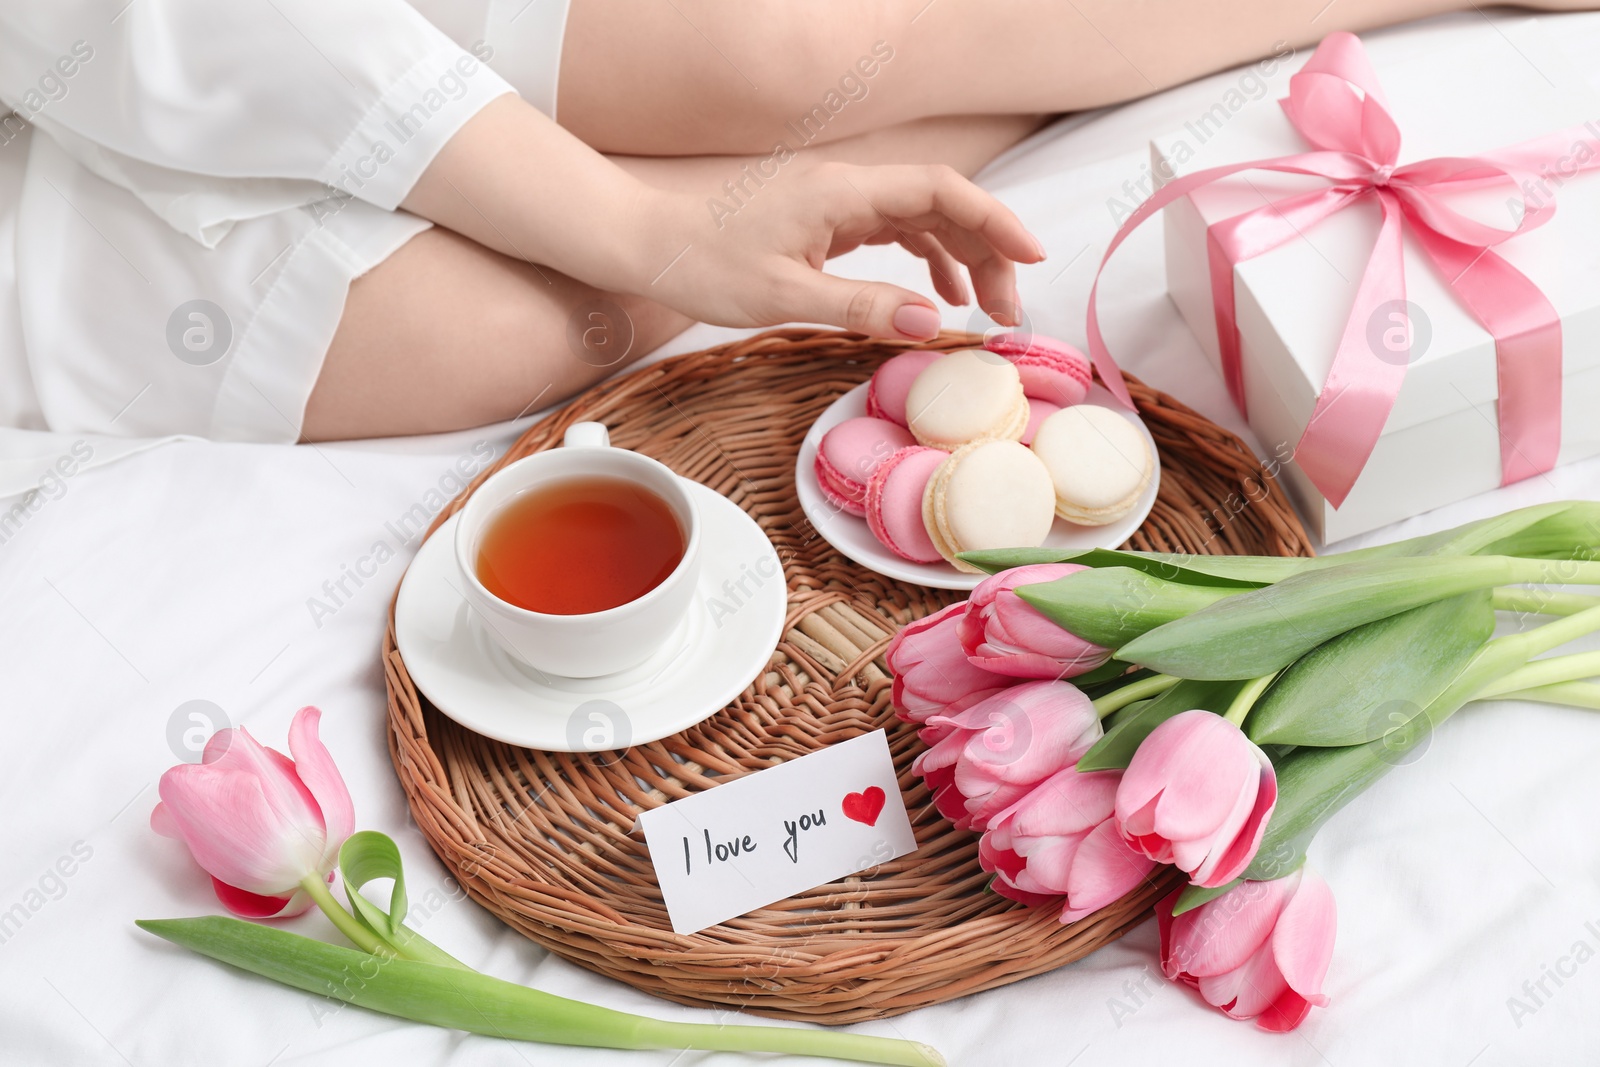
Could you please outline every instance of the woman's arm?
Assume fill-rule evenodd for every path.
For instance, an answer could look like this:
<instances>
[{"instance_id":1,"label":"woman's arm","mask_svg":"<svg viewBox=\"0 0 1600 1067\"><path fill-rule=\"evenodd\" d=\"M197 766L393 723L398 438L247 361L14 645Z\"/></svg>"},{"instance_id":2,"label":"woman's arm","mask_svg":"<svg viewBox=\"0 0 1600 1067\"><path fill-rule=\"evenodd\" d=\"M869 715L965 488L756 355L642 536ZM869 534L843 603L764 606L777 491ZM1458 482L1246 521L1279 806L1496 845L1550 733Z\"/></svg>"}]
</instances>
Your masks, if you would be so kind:
<instances>
[{"instance_id":1,"label":"woman's arm","mask_svg":"<svg viewBox=\"0 0 1600 1067\"><path fill-rule=\"evenodd\" d=\"M962 267L970 274L980 306L1006 325L1018 322L1013 263L1043 260L1043 249L1009 210L948 167L773 164L770 178L746 184L738 212L714 211L703 198L647 186L578 140L525 102L508 96L486 106L449 141L403 201L403 207L506 255L549 266L597 287L645 296L695 318L721 325L752 326L797 321L825 323L872 334L927 339L938 331L938 316L930 300L894 285L840 279L821 272L824 260L864 243L899 243L930 261L935 289L951 303L968 302Z\"/></svg>"}]
</instances>

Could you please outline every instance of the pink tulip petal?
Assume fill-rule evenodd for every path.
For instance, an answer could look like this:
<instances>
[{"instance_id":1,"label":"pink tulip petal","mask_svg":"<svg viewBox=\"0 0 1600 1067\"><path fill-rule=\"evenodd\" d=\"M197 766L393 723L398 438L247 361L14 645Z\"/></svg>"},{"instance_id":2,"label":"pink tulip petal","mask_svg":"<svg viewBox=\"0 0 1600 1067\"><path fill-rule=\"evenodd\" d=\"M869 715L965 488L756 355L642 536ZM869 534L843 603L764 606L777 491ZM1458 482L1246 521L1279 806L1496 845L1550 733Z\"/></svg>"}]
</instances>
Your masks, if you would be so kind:
<instances>
[{"instance_id":1,"label":"pink tulip petal","mask_svg":"<svg viewBox=\"0 0 1600 1067\"><path fill-rule=\"evenodd\" d=\"M1061 900L1059 895L1030 893L1019 889L1007 882L1003 875L997 875L989 882L989 889L999 895L1031 907L1038 907Z\"/></svg>"},{"instance_id":2,"label":"pink tulip petal","mask_svg":"<svg viewBox=\"0 0 1600 1067\"><path fill-rule=\"evenodd\" d=\"M320 832L323 825L322 814L313 795L297 774L293 763L279 752L262 745L242 726L231 731L232 737L225 749L216 760L202 764L203 769L220 774L235 774L252 778L258 782L263 796L272 809L286 824L301 827L315 827Z\"/></svg>"},{"instance_id":3,"label":"pink tulip petal","mask_svg":"<svg viewBox=\"0 0 1600 1067\"><path fill-rule=\"evenodd\" d=\"M1157 751L1165 764L1164 786L1156 812L1155 831L1173 839L1194 839L1213 835L1235 809L1242 791L1249 789L1253 797L1259 777L1253 746L1235 726L1216 715L1203 711L1184 714L1202 716L1193 721L1199 728L1177 736L1180 743ZM1133 760L1136 765L1145 745L1141 745ZM1131 764L1123 779L1132 775L1135 768Z\"/></svg>"},{"instance_id":4,"label":"pink tulip petal","mask_svg":"<svg viewBox=\"0 0 1600 1067\"><path fill-rule=\"evenodd\" d=\"M914 721L921 721L942 710L944 705L976 690L1003 686L1008 680L975 666L966 659L956 629L967 608L967 602L958 602L932 615L908 624L892 640L886 652L886 660L895 676L891 692L892 702Z\"/></svg>"},{"instance_id":5,"label":"pink tulip petal","mask_svg":"<svg viewBox=\"0 0 1600 1067\"><path fill-rule=\"evenodd\" d=\"M351 796L329 752L318 736L321 710L308 706L298 710L290 728L288 742L300 778L320 808L324 825L325 847L319 870L328 867L335 861L338 850L354 830L354 814Z\"/></svg>"},{"instance_id":6,"label":"pink tulip petal","mask_svg":"<svg viewBox=\"0 0 1600 1067\"><path fill-rule=\"evenodd\" d=\"M260 778L224 767L227 757L212 764L183 764L168 770L160 779L159 792L169 817L203 870L229 884L263 896L280 895L290 890L306 872L317 869L324 843L319 816L310 826L287 823L265 795ZM229 755L243 747L236 742L229 750Z\"/></svg>"},{"instance_id":7,"label":"pink tulip petal","mask_svg":"<svg viewBox=\"0 0 1600 1067\"><path fill-rule=\"evenodd\" d=\"M1238 969L1266 945L1281 911L1294 890L1292 877L1272 881L1246 882L1209 902L1172 919L1171 954L1178 968L1199 978L1218 976Z\"/></svg>"},{"instance_id":8,"label":"pink tulip petal","mask_svg":"<svg viewBox=\"0 0 1600 1067\"><path fill-rule=\"evenodd\" d=\"M1275 1002L1289 987L1273 962L1271 952L1263 948L1238 968L1217 976L1199 978L1198 987L1203 998L1235 1019L1251 1019L1258 1016Z\"/></svg>"},{"instance_id":9,"label":"pink tulip petal","mask_svg":"<svg viewBox=\"0 0 1600 1067\"><path fill-rule=\"evenodd\" d=\"M207 740L202 753L201 763L214 763L223 756L231 745L235 735L235 730L230 727L215 731Z\"/></svg>"},{"instance_id":10,"label":"pink tulip petal","mask_svg":"<svg viewBox=\"0 0 1600 1067\"><path fill-rule=\"evenodd\" d=\"M1065 884L1071 908L1080 911L1092 911L1111 904L1133 890L1155 869L1156 863L1126 845L1112 820L1108 818L1088 833L1078 847ZM1073 921L1064 914L1062 921Z\"/></svg>"},{"instance_id":11,"label":"pink tulip petal","mask_svg":"<svg viewBox=\"0 0 1600 1067\"><path fill-rule=\"evenodd\" d=\"M1061 576L1042 573L1065 565L1044 565L1039 567L1019 568L988 579L975 590L968 611L956 629L960 643L970 662L992 672L1022 678L1059 679L1078 675L1106 661L1111 651L1085 641L1054 623L1011 591L1015 585L1045 581ZM1032 575L1021 573L1028 570L1042 572Z\"/></svg>"},{"instance_id":12,"label":"pink tulip petal","mask_svg":"<svg viewBox=\"0 0 1600 1067\"><path fill-rule=\"evenodd\" d=\"M935 806L939 813L959 829L970 829L966 807L966 798L952 785L947 785L937 789L934 794Z\"/></svg>"},{"instance_id":13,"label":"pink tulip petal","mask_svg":"<svg viewBox=\"0 0 1600 1067\"><path fill-rule=\"evenodd\" d=\"M1231 844L1216 863L1209 878L1202 882L1197 876L1196 883L1212 887L1224 885L1243 874L1255 857L1276 803L1277 787L1275 772L1266 756L1257 749L1256 754L1260 762L1260 776L1252 810L1244 825L1234 837Z\"/></svg>"},{"instance_id":14,"label":"pink tulip petal","mask_svg":"<svg viewBox=\"0 0 1600 1067\"><path fill-rule=\"evenodd\" d=\"M982 710L989 718L982 733L975 736L963 753L963 759L986 766L987 772L1002 781L1030 783L1038 782L1066 766L1070 752L1099 738L1101 731L1099 719L1087 697L1069 682L1053 681L1027 681L973 707L968 714Z\"/></svg>"},{"instance_id":15,"label":"pink tulip petal","mask_svg":"<svg viewBox=\"0 0 1600 1067\"><path fill-rule=\"evenodd\" d=\"M1011 849L1009 839L1004 835L999 834L992 828L979 839L979 857L980 865L986 872L999 874L1009 879L1014 878L1025 866L1025 860Z\"/></svg>"},{"instance_id":16,"label":"pink tulip petal","mask_svg":"<svg viewBox=\"0 0 1600 1067\"><path fill-rule=\"evenodd\" d=\"M955 725L933 720L927 729L948 730L938 741L918 755L913 762L913 772L926 779L934 772L954 767L970 735Z\"/></svg>"},{"instance_id":17,"label":"pink tulip petal","mask_svg":"<svg viewBox=\"0 0 1600 1067\"><path fill-rule=\"evenodd\" d=\"M1286 1033L1298 1027L1308 1014L1312 1004L1292 989L1287 989L1256 1018L1256 1025L1265 1032Z\"/></svg>"},{"instance_id":18,"label":"pink tulip petal","mask_svg":"<svg viewBox=\"0 0 1600 1067\"><path fill-rule=\"evenodd\" d=\"M279 896L264 896L234 887L214 877L212 881L215 893L221 903L231 912L244 918L268 918L282 915L292 900L294 894Z\"/></svg>"},{"instance_id":19,"label":"pink tulip petal","mask_svg":"<svg viewBox=\"0 0 1600 1067\"><path fill-rule=\"evenodd\" d=\"M1249 856L1234 871L1233 866L1243 848L1249 847L1249 840L1239 841L1255 809L1260 782L1258 775L1247 780L1238 793L1233 807L1219 825L1206 836L1191 842L1175 842L1176 865L1190 873L1192 883L1213 889L1227 884L1248 864Z\"/></svg>"},{"instance_id":20,"label":"pink tulip petal","mask_svg":"<svg viewBox=\"0 0 1600 1067\"><path fill-rule=\"evenodd\" d=\"M153 831L167 838L182 839L181 831L164 803L159 802L151 812L150 824Z\"/></svg>"},{"instance_id":21,"label":"pink tulip petal","mask_svg":"<svg viewBox=\"0 0 1600 1067\"><path fill-rule=\"evenodd\" d=\"M1174 857L1171 843L1159 835L1144 835L1128 834L1124 826L1123 836L1126 843L1133 849L1160 864L1172 864Z\"/></svg>"},{"instance_id":22,"label":"pink tulip petal","mask_svg":"<svg viewBox=\"0 0 1600 1067\"><path fill-rule=\"evenodd\" d=\"M1030 839L1022 854L1026 862L1025 867L1010 881L1021 890L1040 894L1067 895L1070 875L1079 847L1087 834Z\"/></svg>"},{"instance_id":23,"label":"pink tulip petal","mask_svg":"<svg viewBox=\"0 0 1600 1067\"><path fill-rule=\"evenodd\" d=\"M1203 838L1192 841L1172 841L1170 845L1173 865L1186 872L1196 872L1205 864L1213 844L1211 838Z\"/></svg>"},{"instance_id":24,"label":"pink tulip petal","mask_svg":"<svg viewBox=\"0 0 1600 1067\"><path fill-rule=\"evenodd\" d=\"M999 597L988 611L985 630L989 641L1031 650L1069 662L1089 663L1097 659L1102 662L1109 658L1110 650L1087 641L1054 623L1036 608L1015 594L1009 592Z\"/></svg>"},{"instance_id":25,"label":"pink tulip petal","mask_svg":"<svg viewBox=\"0 0 1600 1067\"><path fill-rule=\"evenodd\" d=\"M983 669L1015 679L1058 679L1084 672L1065 669L1056 659L1039 653L1018 650L1010 651L986 642L976 647L969 660Z\"/></svg>"},{"instance_id":26,"label":"pink tulip petal","mask_svg":"<svg viewBox=\"0 0 1600 1067\"><path fill-rule=\"evenodd\" d=\"M994 816L1007 809L1025 796L1031 786L1027 783L1002 783L993 783L992 790L976 793L967 797L964 805L965 819L957 823L958 828L984 830Z\"/></svg>"},{"instance_id":27,"label":"pink tulip petal","mask_svg":"<svg viewBox=\"0 0 1600 1067\"><path fill-rule=\"evenodd\" d=\"M1085 832L1112 816L1120 772L1116 771L1081 773L1069 766L1036 786L1010 810L1013 832L1019 836L1041 837Z\"/></svg>"},{"instance_id":28,"label":"pink tulip petal","mask_svg":"<svg viewBox=\"0 0 1600 1067\"><path fill-rule=\"evenodd\" d=\"M1336 909L1333 894L1323 879L1310 869L1302 867L1298 886L1278 918L1271 940L1271 948L1275 963L1291 989L1311 1003L1320 1005L1326 1002L1320 991L1331 960L1336 931Z\"/></svg>"},{"instance_id":29,"label":"pink tulip petal","mask_svg":"<svg viewBox=\"0 0 1600 1067\"><path fill-rule=\"evenodd\" d=\"M1159 954L1164 974L1169 980L1188 981L1192 984L1192 980L1182 968L1173 952L1175 919L1172 912L1183 890L1179 889L1172 892L1157 904L1155 910L1158 924Z\"/></svg>"},{"instance_id":30,"label":"pink tulip petal","mask_svg":"<svg viewBox=\"0 0 1600 1067\"><path fill-rule=\"evenodd\" d=\"M1254 760L1241 744L1250 745L1237 728L1212 712L1191 709L1160 724L1138 748L1122 778L1117 801L1118 819L1126 824L1129 815L1158 800L1151 830L1164 836L1190 840L1207 836L1221 824L1236 803L1242 780L1243 760L1250 760L1250 775L1254 777Z\"/></svg>"}]
</instances>

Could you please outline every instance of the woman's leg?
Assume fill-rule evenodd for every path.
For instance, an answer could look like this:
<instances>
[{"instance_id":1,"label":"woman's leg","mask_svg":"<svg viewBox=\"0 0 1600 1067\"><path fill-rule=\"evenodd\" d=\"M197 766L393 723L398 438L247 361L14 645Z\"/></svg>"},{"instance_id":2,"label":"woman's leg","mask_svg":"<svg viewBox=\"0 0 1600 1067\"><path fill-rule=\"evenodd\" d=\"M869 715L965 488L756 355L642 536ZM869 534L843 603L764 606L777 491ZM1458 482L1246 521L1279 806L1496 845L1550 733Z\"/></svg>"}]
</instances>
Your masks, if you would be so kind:
<instances>
[{"instance_id":1,"label":"woman's leg","mask_svg":"<svg viewBox=\"0 0 1600 1067\"><path fill-rule=\"evenodd\" d=\"M683 331L691 320L640 297L604 293L552 271L501 255L439 226L422 233L352 285L343 316L306 409L302 434L311 441L447 431L499 421L565 399ZM969 175L1039 126L1038 118L1008 117L924 121L808 151L788 166L800 167L824 159L857 163L944 162ZM662 187L713 195L723 181L740 178L741 157L675 159L617 158L618 163Z\"/></svg>"},{"instance_id":2,"label":"woman's leg","mask_svg":"<svg viewBox=\"0 0 1600 1067\"><path fill-rule=\"evenodd\" d=\"M601 151L650 155L770 153L776 144L821 143L930 116L1065 112L1127 100L1289 48L1301 48L1336 30L1358 31L1469 7L1469 0L808 0L745 0L572 0L560 74L559 115L562 124ZM1533 7L1593 7L1592 0L1551 0Z\"/></svg>"}]
</instances>

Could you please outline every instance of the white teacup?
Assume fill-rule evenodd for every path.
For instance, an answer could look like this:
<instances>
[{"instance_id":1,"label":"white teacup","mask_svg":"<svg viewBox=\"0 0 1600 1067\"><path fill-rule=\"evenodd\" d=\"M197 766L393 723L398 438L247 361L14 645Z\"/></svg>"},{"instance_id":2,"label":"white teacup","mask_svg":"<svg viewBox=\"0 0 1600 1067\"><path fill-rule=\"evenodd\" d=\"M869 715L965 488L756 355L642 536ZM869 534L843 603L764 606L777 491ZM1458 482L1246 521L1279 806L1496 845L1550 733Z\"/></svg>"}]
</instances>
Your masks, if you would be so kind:
<instances>
[{"instance_id":1,"label":"white teacup","mask_svg":"<svg viewBox=\"0 0 1600 1067\"><path fill-rule=\"evenodd\" d=\"M693 502L672 470L637 452L611 446L605 425L587 421L568 428L562 447L539 452L509 465L484 482L462 509L454 538L457 563L463 576L465 597L488 633L513 657L541 672L573 678L592 678L627 670L648 660L674 632L693 603L700 569L700 525ZM669 505L685 534L685 552L675 569L659 585L633 600L613 608L586 614L564 615L534 612L503 600L486 589L477 576L477 563L485 529L511 500L534 487L575 477L608 477L629 480L653 492Z\"/></svg>"}]
</instances>

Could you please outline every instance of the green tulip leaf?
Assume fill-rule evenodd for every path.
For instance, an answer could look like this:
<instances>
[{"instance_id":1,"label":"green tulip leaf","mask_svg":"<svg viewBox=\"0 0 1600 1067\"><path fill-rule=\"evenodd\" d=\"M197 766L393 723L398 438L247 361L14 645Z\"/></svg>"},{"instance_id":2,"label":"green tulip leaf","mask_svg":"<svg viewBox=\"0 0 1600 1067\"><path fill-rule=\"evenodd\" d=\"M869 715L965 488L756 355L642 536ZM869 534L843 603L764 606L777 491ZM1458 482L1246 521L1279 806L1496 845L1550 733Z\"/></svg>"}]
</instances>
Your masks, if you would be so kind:
<instances>
[{"instance_id":1,"label":"green tulip leaf","mask_svg":"<svg viewBox=\"0 0 1600 1067\"><path fill-rule=\"evenodd\" d=\"M1124 709L1116 718L1115 723L1080 759L1076 766L1079 771L1126 769L1139 746L1158 726L1184 711L1200 709L1222 714L1247 683L1238 681L1181 681L1156 698Z\"/></svg>"},{"instance_id":2,"label":"green tulip leaf","mask_svg":"<svg viewBox=\"0 0 1600 1067\"><path fill-rule=\"evenodd\" d=\"M1244 879L1238 878L1222 886L1209 888L1191 884L1187 885L1180 891L1172 909L1171 916L1176 917L1219 897L1242 883Z\"/></svg>"},{"instance_id":3,"label":"green tulip leaf","mask_svg":"<svg viewBox=\"0 0 1600 1067\"><path fill-rule=\"evenodd\" d=\"M393 840L380 832L367 830L355 833L340 847L339 860L348 898L357 917L381 937L392 938L400 929L408 910L402 860L397 846ZM389 877L393 882L389 911L385 912L362 896L360 891L368 882Z\"/></svg>"},{"instance_id":4,"label":"green tulip leaf","mask_svg":"<svg viewBox=\"0 0 1600 1067\"><path fill-rule=\"evenodd\" d=\"M1129 642L1141 634L1222 600L1246 592L1238 587L1186 585L1161 579L1131 568L1113 567L1078 572L1050 582L1018 586L1016 592L1020 597L1058 625L1085 640L1111 649Z\"/></svg>"},{"instance_id":5,"label":"green tulip leaf","mask_svg":"<svg viewBox=\"0 0 1600 1067\"><path fill-rule=\"evenodd\" d=\"M1312 562L1311 558L1270 556L1219 556L1129 551L1096 548L1082 549L1040 547L975 551L960 553L960 558L992 574L1020 566L1056 563L1070 563L1092 568L1123 567L1138 570L1164 580L1193 585L1253 587L1263 585L1294 573Z\"/></svg>"},{"instance_id":6,"label":"green tulip leaf","mask_svg":"<svg viewBox=\"0 0 1600 1067\"><path fill-rule=\"evenodd\" d=\"M1112 659L1095 669L1067 679L1092 697L1098 695L1098 690L1116 688L1126 680L1130 680L1139 675L1128 675L1131 665Z\"/></svg>"},{"instance_id":7,"label":"green tulip leaf","mask_svg":"<svg viewBox=\"0 0 1600 1067\"><path fill-rule=\"evenodd\" d=\"M1321 644L1290 665L1254 707L1245 723L1246 733L1258 744L1282 744L1329 747L1362 744L1379 738L1418 714L1461 673L1494 631L1495 618L1489 590L1480 590L1422 606L1356 627Z\"/></svg>"},{"instance_id":8,"label":"green tulip leaf","mask_svg":"<svg viewBox=\"0 0 1600 1067\"><path fill-rule=\"evenodd\" d=\"M465 965L403 924L408 910L402 859L397 844L382 832L368 830L355 833L340 847L339 862L352 912L357 920L398 954L412 960L465 969ZM369 882L386 878L393 879L389 910L385 911L366 898L361 891Z\"/></svg>"},{"instance_id":9,"label":"green tulip leaf","mask_svg":"<svg viewBox=\"0 0 1600 1067\"><path fill-rule=\"evenodd\" d=\"M1275 673L1324 642L1355 627L1439 600L1498 585L1538 580L1549 564L1498 556L1366 559L1291 576L1275 584L1222 597L1217 602L1171 619L1116 647L1116 657L1165 673L1193 679L1245 679Z\"/></svg>"},{"instance_id":10,"label":"green tulip leaf","mask_svg":"<svg viewBox=\"0 0 1600 1067\"><path fill-rule=\"evenodd\" d=\"M414 1021L506 1039L581 1046L626 1049L722 1050L806 1055L910 1067L943 1067L944 1061L934 1049L921 1043L820 1029L666 1022L587 1004L466 970L393 957L381 957L307 938L284 930L224 917L138 921L140 928L193 951L288 986Z\"/></svg>"}]
</instances>

